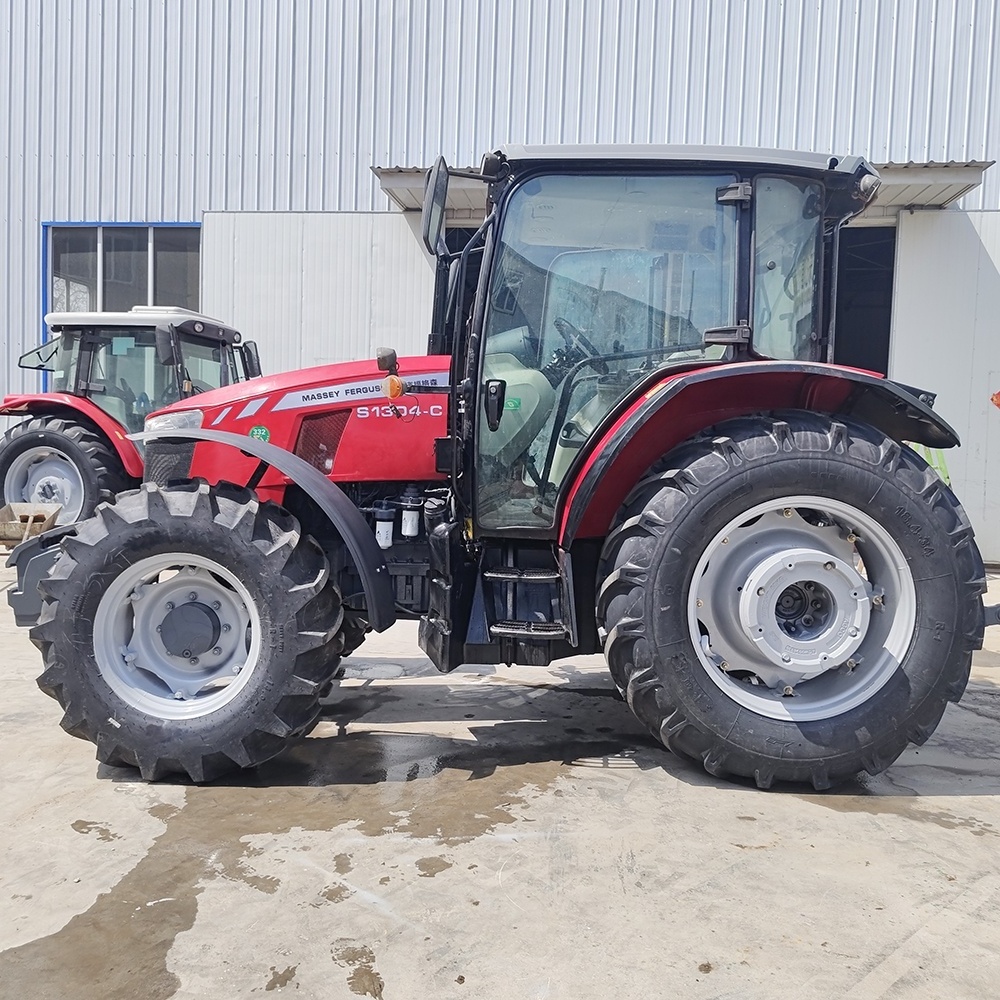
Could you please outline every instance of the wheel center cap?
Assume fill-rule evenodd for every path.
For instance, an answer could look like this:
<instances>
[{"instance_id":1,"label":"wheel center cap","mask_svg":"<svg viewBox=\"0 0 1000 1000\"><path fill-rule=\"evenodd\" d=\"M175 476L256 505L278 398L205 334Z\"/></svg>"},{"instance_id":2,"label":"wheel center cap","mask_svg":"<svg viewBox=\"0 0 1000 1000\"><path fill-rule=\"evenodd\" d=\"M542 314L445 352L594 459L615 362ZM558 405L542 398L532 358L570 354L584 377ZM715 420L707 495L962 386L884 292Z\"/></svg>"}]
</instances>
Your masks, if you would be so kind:
<instances>
[{"instance_id":1,"label":"wheel center cap","mask_svg":"<svg viewBox=\"0 0 1000 1000\"><path fill-rule=\"evenodd\" d=\"M788 674L797 674L803 681L841 665L855 652L864 640L870 618L871 604L867 582L852 565L826 552L807 548L792 548L773 554L756 565L747 578L740 596L740 626L762 655Z\"/></svg>"},{"instance_id":2,"label":"wheel center cap","mask_svg":"<svg viewBox=\"0 0 1000 1000\"><path fill-rule=\"evenodd\" d=\"M177 606L167 612L161 623L160 630L160 638L167 652L175 656L191 657L200 655L217 645L221 632L221 625L218 617L213 609L199 602L192 602Z\"/></svg>"}]
</instances>

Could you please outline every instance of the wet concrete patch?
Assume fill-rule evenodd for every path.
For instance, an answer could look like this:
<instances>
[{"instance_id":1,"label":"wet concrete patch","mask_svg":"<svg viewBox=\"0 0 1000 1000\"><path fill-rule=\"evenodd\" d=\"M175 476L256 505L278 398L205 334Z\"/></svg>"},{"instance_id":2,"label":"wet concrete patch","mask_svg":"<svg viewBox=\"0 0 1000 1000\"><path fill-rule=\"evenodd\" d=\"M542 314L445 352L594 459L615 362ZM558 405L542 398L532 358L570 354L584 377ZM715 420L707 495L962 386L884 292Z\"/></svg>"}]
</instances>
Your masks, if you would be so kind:
<instances>
[{"instance_id":1,"label":"wet concrete patch","mask_svg":"<svg viewBox=\"0 0 1000 1000\"><path fill-rule=\"evenodd\" d=\"M264 988L266 992L272 991L283 988L293 981L297 970L297 966L289 966L282 970L277 970L275 966L271 966L269 970L271 974L270 978Z\"/></svg>"},{"instance_id":2,"label":"wet concrete patch","mask_svg":"<svg viewBox=\"0 0 1000 1000\"><path fill-rule=\"evenodd\" d=\"M375 1000L383 1000L384 981L375 967L375 956L371 948L346 939L341 939L334 943L332 954L333 960L339 965L352 969L346 982L354 994L371 997Z\"/></svg>"},{"instance_id":3,"label":"wet concrete patch","mask_svg":"<svg viewBox=\"0 0 1000 1000\"><path fill-rule=\"evenodd\" d=\"M121 839L119 835L112 832L107 826L97 823L80 819L75 821L71 824L71 828L77 832L83 834L94 834L99 841L106 842Z\"/></svg>"},{"instance_id":4,"label":"wet concrete patch","mask_svg":"<svg viewBox=\"0 0 1000 1000\"><path fill-rule=\"evenodd\" d=\"M429 857L420 859L415 863L420 873L420 877L426 877L430 878L452 867L453 864L440 857Z\"/></svg>"}]
</instances>

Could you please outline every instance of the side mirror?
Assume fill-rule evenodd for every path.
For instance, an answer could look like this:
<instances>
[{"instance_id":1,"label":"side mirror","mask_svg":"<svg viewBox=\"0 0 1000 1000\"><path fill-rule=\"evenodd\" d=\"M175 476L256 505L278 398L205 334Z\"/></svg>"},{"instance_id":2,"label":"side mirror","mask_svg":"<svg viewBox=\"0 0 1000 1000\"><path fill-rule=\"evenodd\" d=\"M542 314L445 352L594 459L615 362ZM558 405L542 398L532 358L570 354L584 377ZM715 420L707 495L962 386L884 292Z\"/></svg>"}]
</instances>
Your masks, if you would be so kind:
<instances>
[{"instance_id":1,"label":"side mirror","mask_svg":"<svg viewBox=\"0 0 1000 1000\"><path fill-rule=\"evenodd\" d=\"M506 382L502 379L490 379L485 382L484 406L488 429L492 432L497 431L504 411L506 387Z\"/></svg>"},{"instance_id":2,"label":"side mirror","mask_svg":"<svg viewBox=\"0 0 1000 1000\"><path fill-rule=\"evenodd\" d=\"M397 355L394 349L388 348L377 348L376 353L376 362L378 370L386 372L392 375L398 375L398 364Z\"/></svg>"},{"instance_id":3,"label":"side mirror","mask_svg":"<svg viewBox=\"0 0 1000 1000\"><path fill-rule=\"evenodd\" d=\"M429 253L436 256L447 249L443 238L449 178L449 172L447 164L443 157L439 156L429 172L424 195L422 214L422 239L425 247Z\"/></svg>"},{"instance_id":4,"label":"side mirror","mask_svg":"<svg viewBox=\"0 0 1000 1000\"><path fill-rule=\"evenodd\" d=\"M246 341L241 346L243 358L243 365L245 374L248 379L258 377L262 374L258 351L256 343L252 341Z\"/></svg>"},{"instance_id":5,"label":"side mirror","mask_svg":"<svg viewBox=\"0 0 1000 1000\"><path fill-rule=\"evenodd\" d=\"M174 331L157 327L154 336L157 361L163 366L173 366L179 363L175 348Z\"/></svg>"}]
</instances>

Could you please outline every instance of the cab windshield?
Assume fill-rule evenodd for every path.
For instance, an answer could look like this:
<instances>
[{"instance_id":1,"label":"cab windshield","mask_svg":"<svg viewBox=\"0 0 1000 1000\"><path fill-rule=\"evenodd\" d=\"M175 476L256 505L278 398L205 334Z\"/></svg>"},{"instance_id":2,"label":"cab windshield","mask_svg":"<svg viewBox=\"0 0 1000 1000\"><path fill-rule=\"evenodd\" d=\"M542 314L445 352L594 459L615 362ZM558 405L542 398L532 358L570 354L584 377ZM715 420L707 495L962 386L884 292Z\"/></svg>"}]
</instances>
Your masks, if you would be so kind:
<instances>
[{"instance_id":1,"label":"cab windshield","mask_svg":"<svg viewBox=\"0 0 1000 1000\"><path fill-rule=\"evenodd\" d=\"M664 365L722 359L725 347L704 345L705 330L735 325L738 206L718 201L718 192L736 179L729 175L656 176L552 175L531 179L512 194L506 210L491 279L485 328L483 378L504 381L505 404L495 431L480 414L477 467L479 520L486 528L551 527L556 497L572 461L600 421L637 381Z\"/></svg>"}]
</instances>

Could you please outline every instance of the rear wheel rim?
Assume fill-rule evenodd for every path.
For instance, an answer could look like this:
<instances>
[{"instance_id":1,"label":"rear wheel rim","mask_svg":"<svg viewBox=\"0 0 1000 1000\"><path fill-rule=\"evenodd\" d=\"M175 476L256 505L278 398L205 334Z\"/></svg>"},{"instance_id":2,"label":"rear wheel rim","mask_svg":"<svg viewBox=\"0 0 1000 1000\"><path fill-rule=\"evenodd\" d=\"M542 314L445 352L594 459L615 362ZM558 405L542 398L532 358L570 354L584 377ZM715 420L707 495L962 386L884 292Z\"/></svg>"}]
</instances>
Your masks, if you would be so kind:
<instances>
[{"instance_id":1,"label":"rear wheel rim","mask_svg":"<svg viewBox=\"0 0 1000 1000\"><path fill-rule=\"evenodd\" d=\"M876 519L849 504L827 497L794 495L758 504L731 521L709 541L695 569L688 600L688 626L699 662L712 681L741 707L773 719L804 722L834 717L862 705L887 683L904 659L912 639L916 617L915 584L900 546Z\"/></svg>"},{"instance_id":2,"label":"rear wheel rim","mask_svg":"<svg viewBox=\"0 0 1000 1000\"><path fill-rule=\"evenodd\" d=\"M165 720L195 719L216 712L232 702L249 682L259 664L261 653L261 618L256 602L236 575L215 560L192 553L163 553L137 561L116 577L100 599L94 621L93 646L97 667L109 687L129 706Z\"/></svg>"},{"instance_id":3,"label":"rear wheel rim","mask_svg":"<svg viewBox=\"0 0 1000 1000\"><path fill-rule=\"evenodd\" d=\"M25 450L14 458L4 477L4 496L7 502L20 502L32 504L60 504L62 508L57 519L59 523L72 523L79 519L83 508L85 487L82 474L76 463L64 452L52 447L39 445Z\"/></svg>"}]
</instances>

